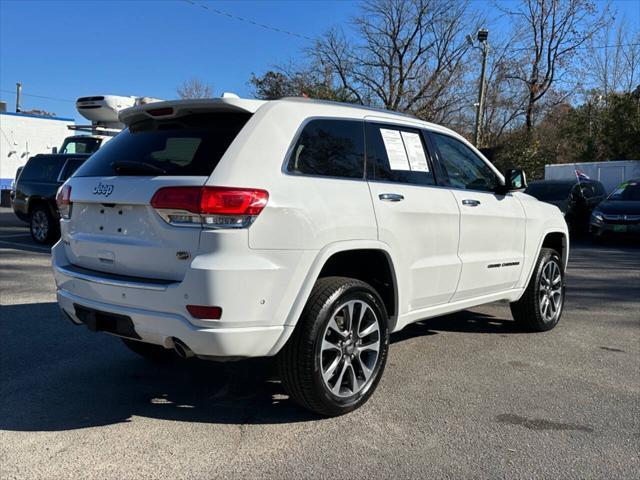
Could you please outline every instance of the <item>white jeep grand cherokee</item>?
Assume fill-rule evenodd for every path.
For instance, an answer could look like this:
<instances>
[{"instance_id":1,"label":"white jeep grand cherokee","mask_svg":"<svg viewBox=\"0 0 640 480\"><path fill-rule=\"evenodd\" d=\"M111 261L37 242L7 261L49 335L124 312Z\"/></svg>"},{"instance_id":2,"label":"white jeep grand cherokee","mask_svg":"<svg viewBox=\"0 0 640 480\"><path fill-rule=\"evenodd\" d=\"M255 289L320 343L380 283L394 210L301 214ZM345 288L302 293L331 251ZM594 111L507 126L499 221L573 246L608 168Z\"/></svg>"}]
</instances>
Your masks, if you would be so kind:
<instances>
[{"instance_id":1,"label":"white jeep grand cherokee","mask_svg":"<svg viewBox=\"0 0 640 480\"><path fill-rule=\"evenodd\" d=\"M561 315L564 296L564 275L569 249L567 226L559 210L518 191L526 186L523 172L509 169L506 180L472 145L450 130L393 112L305 99L266 101L226 98L155 103L122 111L120 119L129 127L90 158L58 191L62 238L52 250L59 306L74 323L120 336L129 348L154 360L176 352L181 356L222 360L277 355L283 385L294 400L319 414L338 415L359 407L372 395L384 370L390 334L415 321L499 300L509 300L515 321L530 331L553 329Z\"/></svg>"}]
</instances>

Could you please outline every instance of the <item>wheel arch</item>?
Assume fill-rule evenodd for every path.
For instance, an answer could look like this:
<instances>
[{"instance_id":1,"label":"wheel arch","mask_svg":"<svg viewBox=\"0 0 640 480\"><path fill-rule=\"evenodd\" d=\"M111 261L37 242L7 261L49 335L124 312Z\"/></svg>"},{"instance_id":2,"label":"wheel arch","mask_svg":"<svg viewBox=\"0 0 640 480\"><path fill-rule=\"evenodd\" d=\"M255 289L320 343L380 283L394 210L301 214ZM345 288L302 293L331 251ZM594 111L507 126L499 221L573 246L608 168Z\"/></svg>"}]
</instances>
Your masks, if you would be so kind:
<instances>
[{"instance_id":1,"label":"wheel arch","mask_svg":"<svg viewBox=\"0 0 640 480\"><path fill-rule=\"evenodd\" d=\"M27 215L30 217L34 209L39 206L42 206L47 209L54 218L56 218L57 213L52 206L50 201L46 197L38 196L30 196L28 200L27 207Z\"/></svg>"},{"instance_id":2,"label":"wheel arch","mask_svg":"<svg viewBox=\"0 0 640 480\"><path fill-rule=\"evenodd\" d=\"M388 246L382 242L376 241L349 241L330 244L319 251L302 285L286 320L286 324L292 326L296 324L316 282L320 278L328 276L341 276L356 278L369 284L377 290L383 301L389 318L389 332L394 331L398 316L400 301L400 294L393 256Z\"/></svg>"},{"instance_id":3,"label":"wheel arch","mask_svg":"<svg viewBox=\"0 0 640 480\"><path fill-rule=\"evenodd\" d=\"M527 285L528 285L537 265L537 260L541 252L542 248L552 248L560 254L563 271L566 271L568 262L569 252L569 236L567 231L559 228L548 228L540 235L537 247L533 253L528 271L526 272L526 276L521 277L520 285L523 293Z\"/></svg>"},{"instance_id":4,"label":"wheel arch","mask_svg":"<svg viewBox=\"0 0 640 480\"><path fill-rule=\"evenodd\" d=\"M542 248L551 248L557 251L561 257L563 270L566 270L568 259L568 235L566 232L558 231L551 231L546 233L538 250L538 256Z\"/></svg>"}]
</instances>

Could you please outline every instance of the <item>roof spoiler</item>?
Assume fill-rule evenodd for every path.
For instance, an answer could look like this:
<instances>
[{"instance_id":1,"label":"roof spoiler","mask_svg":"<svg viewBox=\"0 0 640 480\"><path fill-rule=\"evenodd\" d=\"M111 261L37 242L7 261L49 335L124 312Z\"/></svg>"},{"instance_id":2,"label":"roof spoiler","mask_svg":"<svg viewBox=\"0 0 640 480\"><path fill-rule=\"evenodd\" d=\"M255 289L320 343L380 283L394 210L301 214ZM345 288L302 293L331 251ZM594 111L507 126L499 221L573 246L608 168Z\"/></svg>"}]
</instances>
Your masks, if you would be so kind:
<instances>
[{"instance_id":1,"label":"roof spoiler","mask_svg":"<svg viewBox=\"0 0 640 480\"><path fill-rule=\"evenodd\" d=\"M162 119L176 118L195 113L220 112L239 112L254 113L267 102L262 100L234 98L227 97L223 98L199 99L193 99L166 101L137 106L120 111L119 119L123 124L130 125L138 121L151 118Z\"/></svg>"}]
</instances>

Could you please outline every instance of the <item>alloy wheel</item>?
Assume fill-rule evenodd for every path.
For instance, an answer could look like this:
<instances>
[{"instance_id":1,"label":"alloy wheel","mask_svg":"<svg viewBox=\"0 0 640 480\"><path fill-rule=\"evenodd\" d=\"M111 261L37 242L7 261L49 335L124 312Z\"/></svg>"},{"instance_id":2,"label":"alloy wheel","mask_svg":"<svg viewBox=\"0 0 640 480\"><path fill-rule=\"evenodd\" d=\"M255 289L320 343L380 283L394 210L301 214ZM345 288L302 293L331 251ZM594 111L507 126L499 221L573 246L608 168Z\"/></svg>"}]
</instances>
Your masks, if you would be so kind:
<instances>
[{"instance_id":1,"label":"alloy wheel","mask_svg":"<svg viewBox=\"0 0 640 480\"><path fill-rule=\"evenodd\" d=\"M336 397L350 397L366 389L373 379L381 347L380 320L370 305L361 300L350 300L337 308L328 323L325 329L320 350L320 362L324 384Z\"/></svg>"},{"instance_id":2,"label":"alloy wheel","mask_svg":"<svg viewBox=\"0 0 640 480\"><path fill-rule=\"evenodd\" d=\"M41 210L36 210L32 215L31 224L31 228L33 236L40 242L44 242L48 236L49 226L49 222L46 213Z\"/></svg>"},{"instance_id":3,"label":"alloy wheel","mask_svg":"<svg viewBox=\"0 0 640 480\"><path fill-rule=\"evenodd\" d=\"M540 279L539 292L539 300L540 314L545 322L552 322L560 315L563 301L562 289L563 289L561 269L555 260L550 260L544 265Z\"/></svg>"}]
</instances>

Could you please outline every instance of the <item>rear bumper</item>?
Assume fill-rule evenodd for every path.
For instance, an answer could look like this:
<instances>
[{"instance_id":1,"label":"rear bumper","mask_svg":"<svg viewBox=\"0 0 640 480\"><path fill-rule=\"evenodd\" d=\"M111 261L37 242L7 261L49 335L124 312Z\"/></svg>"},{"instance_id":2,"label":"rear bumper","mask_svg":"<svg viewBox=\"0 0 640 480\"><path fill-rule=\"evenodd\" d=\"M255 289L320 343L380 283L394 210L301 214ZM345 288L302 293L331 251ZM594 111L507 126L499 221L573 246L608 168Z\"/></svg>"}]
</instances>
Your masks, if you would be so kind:
<instances>
[{"instance_id":1,"label":"rear bumper","mask_svg":"<svg viewBox=\"0 0 640 480\"><path fill-rule=\"evenodd\" d=\"M201 328L193 326L188 320L179 316L150 310L126 308L115 305L98 302L79 297L63 290L58 290L57 299L60 307L75 323L82 324L81 319L75 314L75 305L125 316L131 318L135 331L142 341L163 346L167 348L173 348L175 339L181 340L198 356L203 357L234 358L271 356L277 353L288 337L290 327L279 326L235 328Z\"/></svg>"},{"instance_id":2,"label":"rear bumper","mask_svg":"<svg viewBox=\"0 0 640 480\"><path fill-rule=\"evenodd\" d=\"M75 268L69 262L62 243L58 242L52 249L52 262L59 306L74 323L83 324L76 311L77 306L130 318L135 332L141 341L173 348L175 338L187 345L198 357L252 357L273 356L281 349L294 328L284 324L286 315L280 314L292 308L288 301L281 296L291 278L291 267L285 262L265 263L265 258L256 255L256 264L253 270L245 263L241 271L191 268L182 282L155 283L133 282L124 279ZM193 318L186 309L186 304L222 306L222 320L205 320Z\"/></svg>"}]
</instances>

